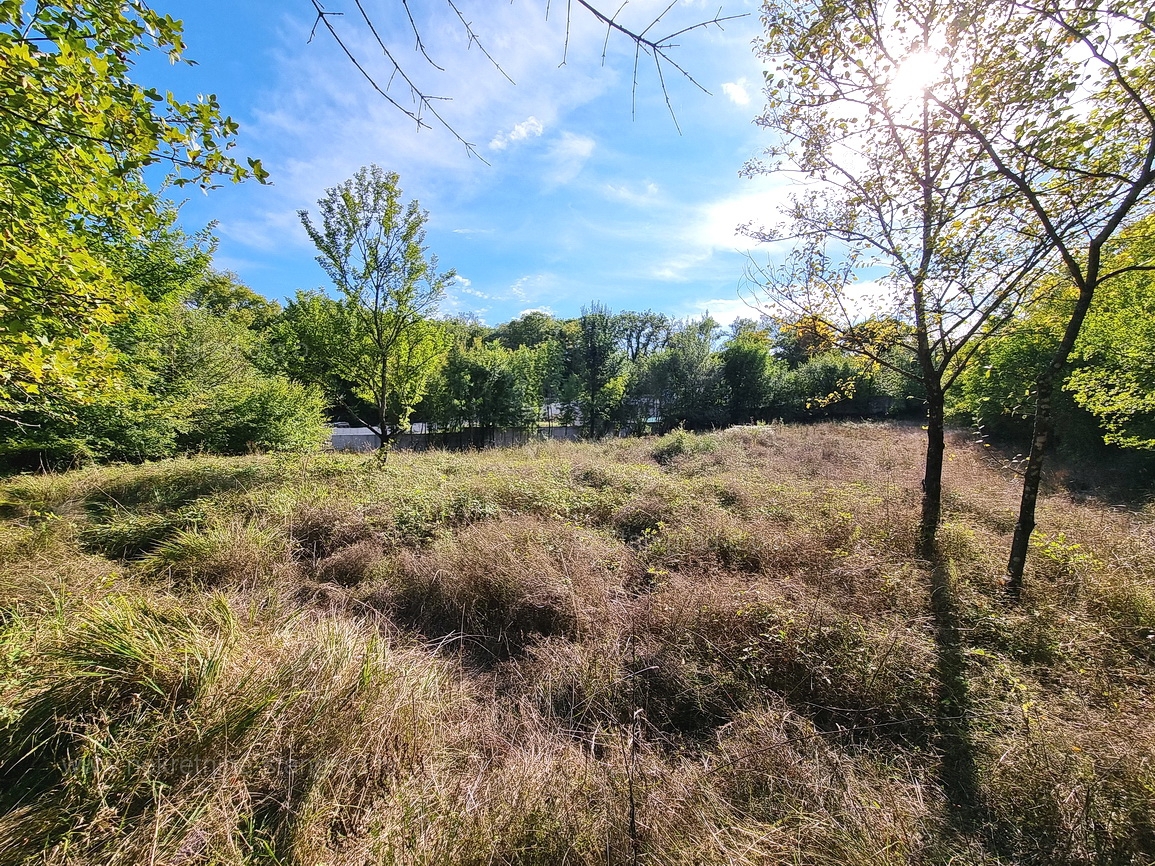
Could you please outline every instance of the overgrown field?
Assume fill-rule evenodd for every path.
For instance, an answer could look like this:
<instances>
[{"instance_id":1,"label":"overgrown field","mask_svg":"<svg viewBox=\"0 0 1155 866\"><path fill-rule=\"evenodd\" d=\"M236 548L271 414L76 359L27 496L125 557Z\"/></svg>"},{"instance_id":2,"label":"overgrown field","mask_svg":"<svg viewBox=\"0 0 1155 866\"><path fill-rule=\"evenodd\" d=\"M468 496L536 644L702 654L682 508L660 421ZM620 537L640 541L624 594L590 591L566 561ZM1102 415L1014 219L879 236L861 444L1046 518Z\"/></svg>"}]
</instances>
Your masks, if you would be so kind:
<instances>
[{"instance_id":1,"label":"overgrown field","mask_svg":"<svg viewBox=\"0 0 1155 866\"><path fill-rule=\"evenodd\" d=\"M200 459L13 478L0 486L0 863L75 864L939 864L1134 864L1155 862L1155 509L1132 511L1055 492L1045 500L1021 607L1004 601L999 586L1017 499L1017 480L963 438L951 444L939 564L913 562L923 432L898 424L752 428L592 445L553 443L471 454L394 454L387 463L347 456Z\"/></svg>"}]
</instances>

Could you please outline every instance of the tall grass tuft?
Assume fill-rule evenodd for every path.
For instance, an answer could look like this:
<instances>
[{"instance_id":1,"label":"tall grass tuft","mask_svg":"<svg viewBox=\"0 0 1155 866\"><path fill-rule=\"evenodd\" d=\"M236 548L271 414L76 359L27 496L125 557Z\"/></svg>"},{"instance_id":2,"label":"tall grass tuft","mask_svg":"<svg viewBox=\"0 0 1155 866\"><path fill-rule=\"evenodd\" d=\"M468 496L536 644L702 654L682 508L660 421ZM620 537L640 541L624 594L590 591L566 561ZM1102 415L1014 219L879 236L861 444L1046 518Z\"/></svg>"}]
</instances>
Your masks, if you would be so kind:
<instances>
[{"instance_id":1,"label":"tall grass tuft","mask_svg":"<svg viewBox=\"0 0 1155 866\"><path fill-rule=\"evenodd\" d=\"M608 602L621 592L633 565L629 549L598 533L556 520L544 520L534 517L517 517L477 524L425 551L404 554L377 601L402 621L412 623L431 637L454 639L492 656L517 651L536 636L562 635L575 638L603 625Z\"/></svg>"},{"instance_id":2,"label":"tall grass tuft","mask_svg":"<svg viewBox=\"0 0 1155 866\"><path fill-rule=\"evenodd\" d=\"M225 524L180 531L160 544L141 561L145 572L181 583L208 586L238 585L270 579L281 565L286 564L287 554L285 539L277 532L248 521L234 519Z\"/></svg>"}]
</instances>

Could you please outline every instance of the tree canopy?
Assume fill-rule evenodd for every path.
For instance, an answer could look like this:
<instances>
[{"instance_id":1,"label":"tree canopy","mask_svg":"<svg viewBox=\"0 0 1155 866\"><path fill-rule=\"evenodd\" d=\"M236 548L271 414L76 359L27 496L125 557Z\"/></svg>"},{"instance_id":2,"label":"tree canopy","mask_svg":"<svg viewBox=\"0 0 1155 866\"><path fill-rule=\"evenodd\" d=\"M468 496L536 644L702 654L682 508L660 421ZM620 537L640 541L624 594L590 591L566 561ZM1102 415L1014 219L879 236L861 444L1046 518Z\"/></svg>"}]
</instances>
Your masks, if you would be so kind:
<instances>
[{"instance_id":1,"label":"tree canopy","mask_svg":"<svg viewBox=\"0 0 1155 866\"><path fill-rule=\"evenodd\" d=\"M0 226L0 385L0 415L55 396L91 393L109 380L115 367L105 328L139 303L139 293L126 274L103 254L111 242L132 242L164 224L165 208L143 182L142 171L159 162L170 167L169 184L211 187L223 180L264 179L266 175L258 160L239 161L230 155L238 127L210 96L189 103L131 80L136 57L149 50L164 51L175 63L184 53L180 23L137 0L81 0L60 4L0 1Z\"/></svg>"}]
</instances>

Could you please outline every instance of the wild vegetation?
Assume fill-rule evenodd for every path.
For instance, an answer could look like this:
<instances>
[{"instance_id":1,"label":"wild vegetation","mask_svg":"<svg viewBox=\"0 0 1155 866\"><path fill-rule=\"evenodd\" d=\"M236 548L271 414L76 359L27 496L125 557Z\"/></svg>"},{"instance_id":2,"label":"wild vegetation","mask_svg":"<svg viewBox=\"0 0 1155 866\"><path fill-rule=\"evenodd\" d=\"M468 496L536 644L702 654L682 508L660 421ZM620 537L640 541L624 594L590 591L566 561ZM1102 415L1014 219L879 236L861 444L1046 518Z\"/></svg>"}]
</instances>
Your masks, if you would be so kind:
<instances>
[{"instance_id":1,"label":"wild vegetation","mask_svg":"<svg viewBox=\"0 0 1155 866\"><path fill-rule=\"evenodd\" d=\"M764 315L730 325L590 304L570 320L532 312L496 327L437 315L451 278L424 246L424 210L402 200L396 173L367 166L301 216L338 295L305 291L282 307L212 267L212 227L188 236L144 170L167 167L163 188L267 178L259 161L231 157L237 126L210 97L188 103L130 80L146 51L182 58L181 24L138 0L79 0L0 6L0 582L0 864L936 863L1134 864L1155 862L1155 581L1150 484L1131 499L1088 474L1054 472L1033 534L1043 455L1057 438L1073 453L1152 449L1152 252L1155 134L1151 10L1137 2L776 3L765 7L768 108L759 121L784 135L768 156L825 185L793 203L792 225L751 235L800 241L782 269L760 272ZM667 436L464 454L397 455L389 461L316 453L328 420L362 420L386 442L414 417L446 430L533 427L542 415L583 426L590 440L621 429ZM950 417L1029 441L1024 480L980 445L945 434ZM927 431L904 425L725 426L875 413L882 406L923 416ZM668 48L579 3L662 65ZM887 296L868 309L855 299L861 265ZM921 95L902 97L903 79L922 78Z\"/></svg>"},{"instance_id":2,"label":"wild vegetation","mask_svg":"<svg viewBox=\"0 0 1155 866\"><path fill-rule=\"evenodd\" d=\"M1144 864L1155 858L1155 666L1155 532L1151 510L1095 494L1092 477L1053 475L1020 606L1005 603L1002 558L1016 516L1017 480L973 441L950 439L945 461L944 512L935 561L911 560L919 519L920 429L892 423L754 427L591 444L545 443L502 452L395 454L388 463L346 455L209 457L10 478L0 489L0 863L26 863L518 863Z\"/></svg>"}]
</instances>

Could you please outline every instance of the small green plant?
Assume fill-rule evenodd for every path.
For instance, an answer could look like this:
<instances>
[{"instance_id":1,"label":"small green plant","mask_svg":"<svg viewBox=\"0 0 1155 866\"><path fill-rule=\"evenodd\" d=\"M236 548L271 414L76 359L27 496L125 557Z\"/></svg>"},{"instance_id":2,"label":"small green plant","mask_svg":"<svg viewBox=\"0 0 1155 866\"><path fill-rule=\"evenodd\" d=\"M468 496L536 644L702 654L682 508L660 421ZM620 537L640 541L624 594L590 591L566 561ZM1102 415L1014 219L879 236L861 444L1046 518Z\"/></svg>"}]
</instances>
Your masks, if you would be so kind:
<instances>
[{"instance_id":1,"label":"small green plant","mask_svg":"<svg viewBox=\"0 0 1155 866\"><path fill-rule=\"evenodd\" d=\"M716 440L712 437L691 433L682 428L678 428L672 432L661 437L651 450L652 458L663 466L670 464L677 458L684 455L705 454L713 453L717 447Z\"/></svg>"}]
</instances>

